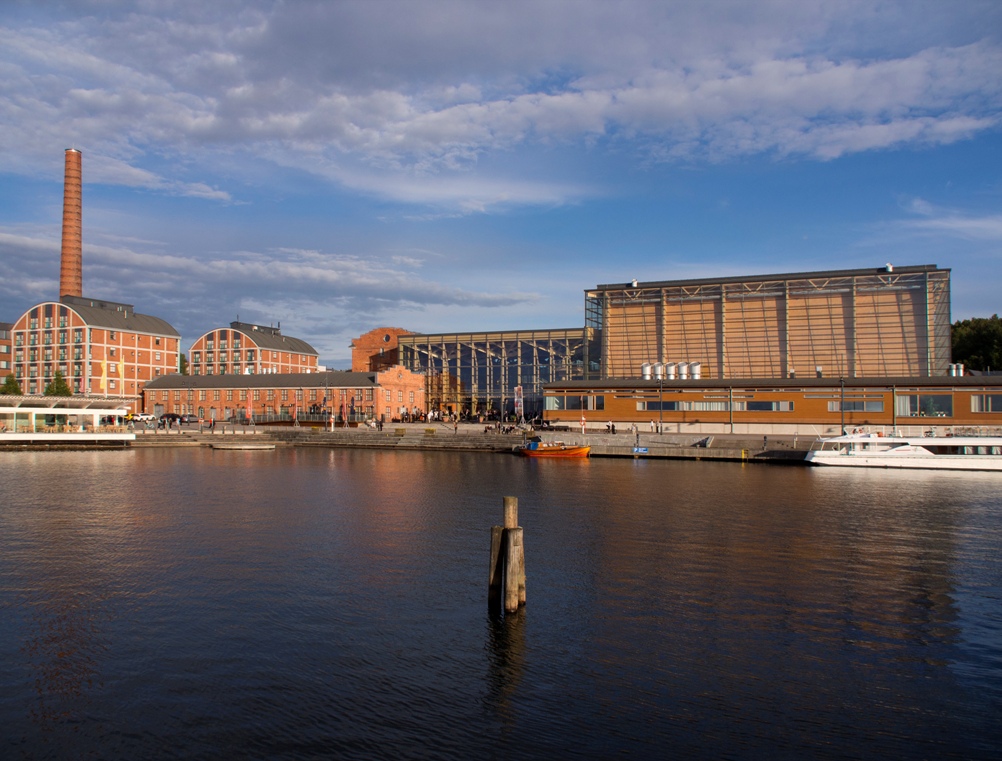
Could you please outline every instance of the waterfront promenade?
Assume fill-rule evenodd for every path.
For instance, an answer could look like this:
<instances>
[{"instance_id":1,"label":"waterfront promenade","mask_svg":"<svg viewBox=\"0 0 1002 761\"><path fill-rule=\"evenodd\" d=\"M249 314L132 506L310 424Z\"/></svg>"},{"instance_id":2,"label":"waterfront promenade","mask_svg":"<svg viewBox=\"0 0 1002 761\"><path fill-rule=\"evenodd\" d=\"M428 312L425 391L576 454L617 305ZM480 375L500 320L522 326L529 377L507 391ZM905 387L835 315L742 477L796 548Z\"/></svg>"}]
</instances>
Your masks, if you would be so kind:
<instances>
[{"instance_id":1,"label":"waterfront promenade","mask_svg":"<svg viewBox=\"0 0 1002 761\"><path fill-rule=\"evenodd\" d=\"M546 441L563 441L569 443L586 443L592 447L592 456L601 457L708 460L790 463L802 462L813 441L813 437L728 435L639 433L639 438L626 430L615 434L592 430L583 435L579 432L548 431L503 433L486 432L483 424L461 423L456 430L452 424L389 424L381 431L365 427L325 429L310 426L290 427L250 426L219 424L213 433L188 426L168 432L138 429L134 447L164 447L209 446L225 437L252 436L277 446L446 451L477 451L487 453L509 453L529 435L535 435Z\"/></svg>"}]
</instances>

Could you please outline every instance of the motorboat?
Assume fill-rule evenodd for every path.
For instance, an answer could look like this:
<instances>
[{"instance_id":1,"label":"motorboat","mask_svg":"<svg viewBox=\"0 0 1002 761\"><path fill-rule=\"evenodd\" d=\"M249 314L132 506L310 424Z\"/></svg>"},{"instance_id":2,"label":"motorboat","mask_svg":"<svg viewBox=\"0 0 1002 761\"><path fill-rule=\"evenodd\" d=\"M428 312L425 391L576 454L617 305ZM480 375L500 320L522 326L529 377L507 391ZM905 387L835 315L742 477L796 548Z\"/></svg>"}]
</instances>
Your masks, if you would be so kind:
<instances>
[{"instance_id":1,"label":"motorboat","mask_svg":"<svg viewBox=\"0 0 1002 761\"><path fill-rule=\"evenodd\" d=\"M528 440L524 445L516 447L515 452L527 457L548 458L585 458L589 456L591 447L586 445L580 445L566 444L560 441L546 442L536 439Z\"/></svg>"},{"instance_id":2,"label":"motorboat","mask_svg":"<svg viewBox=\"0 0 1002 761\"><path fill-rule=\"evenodd\" d=\"M820 440L820 447L809 452L804 459L812 465L851 467L1002 471L1002 436L927 436L919 437L885 436L879 433L854 433Z\"/></svg>"}]
</instances>

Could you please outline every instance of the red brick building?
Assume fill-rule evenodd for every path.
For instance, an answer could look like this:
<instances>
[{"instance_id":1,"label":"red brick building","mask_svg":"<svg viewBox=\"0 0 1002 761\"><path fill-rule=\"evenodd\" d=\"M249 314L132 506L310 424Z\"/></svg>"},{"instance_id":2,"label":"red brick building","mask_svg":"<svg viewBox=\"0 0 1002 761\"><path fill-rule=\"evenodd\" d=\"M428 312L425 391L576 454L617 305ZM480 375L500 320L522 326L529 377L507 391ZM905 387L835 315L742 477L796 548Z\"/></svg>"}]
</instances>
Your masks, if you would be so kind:
<instances>
[{"instance_id":1,"label":"red brick building","mask_svg":"<svg viewBox=\"0 0 1002 761\"><path fill-rule=\"evenodd\" d=\"M118 396L138 400L145 383L178 370L180 334L169 324L160 318L136 313L132 305L65 295L57 302L44 302L29 309L13 325L13 365L15 375L25 395L42 394L57 372L62 374L74 394Z\"/></svg>"},{"instance_id":2,"label":"red brick building","mask_svg":"<svg viewBox=\"0 0 1002 761\"><path fill-rule=\"evenodd\" d=\"M193 343L189 352L189 374L196 375L290 373L312 373L318 370L318 354L313 347L301 339L282 335L280 328L231 321L229 328L214 329L201 336Z\"/></svg>"},{"instance_id":3,"label":"red brick building","mask_svg":"<svg viewBox=\"0 0 1002 761\"><path fill-rule=\"evenodd\" d=\"M358 372L379 371L400 364L399 358L398 339L400 335L412 335L413 332L401 328L381 327L368 332L353 340L351 344L352 354L352 370Z\"/></svg>"},{"instance_id":4,"label":"red brick building","mask_svg":"<svg viewBox=\"0 0 1002 761\"><path fill-rule=\"evenodd\" d=\"M13 337L13 323L0 322L0 382L13 371L12 357Z\"/></svg>"},{"instance_id":5,"label":"red brick building","mask_svg":"<svg viewBox=\"0 0 1002 761\"><path fill-rule=\"evenodd\" d=\"M399 420L402 416L420 414L425 411L424 377L400 367L394 367L380 372L323 371L314 373L179 375L164 376L147 385L144 393L143 411L159 416L165 413L198 415L201 419L240 422L252 417L256 421L328 414L352 420Z\"/></svg>"}]
</instances>

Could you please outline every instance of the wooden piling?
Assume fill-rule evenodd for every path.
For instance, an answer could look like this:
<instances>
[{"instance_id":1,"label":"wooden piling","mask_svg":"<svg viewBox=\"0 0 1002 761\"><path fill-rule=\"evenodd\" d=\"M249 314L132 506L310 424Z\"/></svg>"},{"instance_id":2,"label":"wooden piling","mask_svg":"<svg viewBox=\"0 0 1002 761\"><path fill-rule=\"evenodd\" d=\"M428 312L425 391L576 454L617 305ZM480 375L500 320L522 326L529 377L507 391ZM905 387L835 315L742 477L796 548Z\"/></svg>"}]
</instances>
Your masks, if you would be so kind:
<instances>
[{"instance_id":1,"label":"wooden piling","mask_svg":"<svg viewBox=\"0 0 1002 761\"><path fill-rule=\"evenodd\" d=\"M523 529L518 526L518 497L504 497L504 525L491 527L491 549L489 575L489 604L492 609L499 609L503 601L505 613L515 613L526 600L525 561L523 539Z\"/></svg>"},{"instance_id":2,"label":"wooden piling","mask_svg":"<svg viewBox=\"0 0 1002 761\"><path fill-rule=\"evenodd\" d=\"M504 577L504 530L502 526L492 526L491 531L491 543L489 577L489 606L493 609L500 608L503 589Z\"/></svg>"},{"instance_id":3,"label":"wooden piling","mask_svg":"<svg viewBox=\"0 0 1002 761\"><path fill-rule=\"evenodd\" d=\"M507 496L503 498L504 512L504 529L513 529L518 527L518 497Z\"/></svg>"},{"instance_id":4,"label":"wooden piling","mask_svg":"<svg viewBox=\"0 0 1002 761\"><path fill-rule=\"evenodd\" d=\"M524 579L522 575L522 542L523 530L519 527L505 530L506 539L505 580L504 599L506 613L512 613L518 610L520 603L520 588L524 588Z\"/></svg>"}]
</instances>

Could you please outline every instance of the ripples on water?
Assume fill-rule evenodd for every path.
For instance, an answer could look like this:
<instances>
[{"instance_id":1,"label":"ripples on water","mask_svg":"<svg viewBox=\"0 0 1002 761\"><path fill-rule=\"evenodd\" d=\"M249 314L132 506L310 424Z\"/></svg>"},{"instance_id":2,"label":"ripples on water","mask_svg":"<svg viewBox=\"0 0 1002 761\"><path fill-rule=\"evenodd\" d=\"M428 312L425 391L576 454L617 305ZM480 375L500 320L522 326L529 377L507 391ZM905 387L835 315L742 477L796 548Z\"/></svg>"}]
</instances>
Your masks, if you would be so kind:
<instances>
[{"instance_id":1,"label":"ripples on water","mask_svg":"<svg viewBox=\"0 0 1002 761\"><path fill-rule=\"evenodd\" d=\"M606 758L610 756L736 758L995 758L1002 750L1002 506L1002 476L855 472L713 463L621 461L545 462L481 455L305 450L262 452L139 450L125 453L0 453L0 758ZM518 495L527 554L528 606L522 614L498 621L486 615L488 527L500 522L506 494Z\"/></svg>"}]
</instances>

